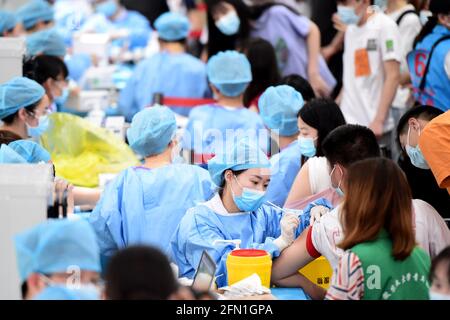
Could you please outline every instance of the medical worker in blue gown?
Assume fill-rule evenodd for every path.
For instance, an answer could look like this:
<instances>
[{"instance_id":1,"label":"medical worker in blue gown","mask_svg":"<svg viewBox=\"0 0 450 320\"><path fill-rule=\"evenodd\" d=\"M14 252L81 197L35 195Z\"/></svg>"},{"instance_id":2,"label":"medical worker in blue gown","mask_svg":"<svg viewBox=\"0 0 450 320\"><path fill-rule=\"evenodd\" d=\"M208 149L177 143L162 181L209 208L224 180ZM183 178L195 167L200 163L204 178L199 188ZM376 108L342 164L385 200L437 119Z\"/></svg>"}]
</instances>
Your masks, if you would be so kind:
<instances>
[{"instance_id":1,"label":"medical worker in blue gown","mask_svg":"<svg viewBox=\"0 0 450 320\"><path fill-rule=\"evenodd\" d=\"M259 106L260 114L266 126L272 130L273 135L277 135L280 149L280 153L276 154L270 159L272 175L266 194L266 199L278 206L283 207L292 185L301 167L301 157L302 155L298 139L299 131L297 120L297 114L304 104L303 96L293 88L286 85L271 87L264 92L259 101Z\"/></svg>"},{"instance_id":2,"label":"medical worker in blue gown","mask_svg":"<svg viewBox=\"0 0 450 320\"><path fill-rule=\"evenodd\" d=\"M131 51L137 48L144 48L147 46L151 32L151 28L148 20L142 15L136 11L127 10L124 6L121 5L119 0L96 0L94 4L96 14L88 18L81 28L81 32L86 32L107 33L111 35L113 42L112 41L113 46L128 49Z\"/></svg>"},{"instance_id":3,"label":"medical worker in blue gown","mask_svg":"<svg viewBox=\"0 0 450 320\"><path fill-rule=\"evenodd\" d=\"M12 142L7 145L3 143L0 148L0 164L25 163L33 164L40 163L47 163L51 162L51 157L47 150L38 144L30 140L17 140Z\"/></svg>"},{"instance_id":4,"label":"medical worker in blue gown","mask_svg":"<svg viewBox=\"0 0 450 320\"><path fill-rule=\"evenodd\" d=\"M143 108L152 104L154 93L161 93L166 97L189 98L204 98L208 93L208 88L206 72L206 67L203 62L186 52L185 42L190 29L190 24L188 18L176 13L165 13L158 18L155 22L155 27L158 33L160 48L160 52L152 56L139 64L136 69L132 77L127 84L126 88L121 92L119 103L122 112L130 122L133 115ZM189 116L190 108L176 107L171 109L180 115Z\"/></svg>"},{"instance_id":5,"label":"medical worker in blue gown","mask_svg":"<svg viewBox=\"0 0 450 320\"><path fill-rule=\"evenodd\" d=\"M179 277L193 278L204 250L210 254L218 265L216 282L219 287L227 285L226 259L228 255L236 246L232 243L222 242L238 239L242 241L241 248L254 248L266 250L273 258L278 257L283 250L291 244L294 240L309 223L309 219L303 216L299 219L296 213L283 213L279 210L265 204L265 194L270 178L270 163L266 155L254 144L250 138L243 138L233 145L223 154L217 155L208 162L208 169L214 182L220 186L219 191L210 201L200 204L189 210L182 220L171 242L172 258L179 268Z\"/></svg>"},{"instance_id":6,"label":"medical worker in blue gown","mask_svg":"<svg viewBox=\"0 0 450 320\"><path fill-rule=\"evenodd\" d=\"M70 78L76 81L80 80L82 76L92 64L91 57L85 54L78 54L66 56L66 47L71 43L66 39L67 35L66 30L62 30L57 24L55 27L54 11L47 1L39 0L34 0L27 3L18 9L16 13L17 17L23 24L27 32L27 56L33 56L43 54L57 56L64 60L69 70L69 74ZM45 51L40 50L45 46Z\"/></svg>"},{"instance_id":7,"label":"medical worker in blue gown","mask_svg":"<svg viewBox=\"0 0 450 320\"><path fill-rule=\"evenodd\" d=\"M54 11L51 5L47 1L41 0L32 0L27 2L23 5L17 9L15 13L18 19L23 25L25 31L29 34L40 31L50 28L54 26Z\"/></svg>"},{"instance_id":8,"label":"medical worker in blue gown","mask_svg":"<svg viewBox=\"0 0 450 320\"><path fill-rule=\"evenodd\" d=\"M183 149L190 151L195 163L205 163L217 152L223 152L227 142L235 136L242 137L250 134L266 152L268 148L268 133L260 116L244 107L243 95L247 87L252 80L251 66L246 56L235 51L224 51L210 58L207 65L208 79L217 103L212 105L207 105L194 108L191 112L183 139Z\"/></svg>"},{"instance_id":9,"label":"medical worker in blue gown","mask_svg":"<svg viewBox=\"0 0 450 320\"><path fill-rule=\"evenodd\" d=\"M100 300L101 290L99 286L101 268L99 250L95 234L88 222L81 219L51 219L19 234L14 238L19 275L22 286L23 299L30 300Z\"/></svg>"},{"instance_id":10,"label":"medical worker in blue gown","mask_svg":"<svg viewBox=\"0 0 450 320\"><path fill-rule=\"evenodd\" d=\"M20 36L22 32L22 28L23 28L21 23L13 13L2 10L0 10L0 37L18 37Z\"/></svg>"},{"instance_id":11,"label":"medical worker in blue gown","mask_svg":"<svg viewBox=\"0 0 450 320\"><path fill-rule=\"evenodd\" d=\"M145 157L145 162L142 166L132 167L124 171L112 182L106 188L99 203L93 212L90 221L97 234L102 255L108 257L118 250L134 244L142 244L156 246L164 252L168 251L170 239L187 210L199 203L210 199L216 187L213 183L207 171L195 166L184 164L173 164L177 153L177 143L175 139L176 123L174 113L166 107L152 107L139 112L133 119L132 123L127 135L131 148L136 152Z\"/></svg>"}]
</instances>

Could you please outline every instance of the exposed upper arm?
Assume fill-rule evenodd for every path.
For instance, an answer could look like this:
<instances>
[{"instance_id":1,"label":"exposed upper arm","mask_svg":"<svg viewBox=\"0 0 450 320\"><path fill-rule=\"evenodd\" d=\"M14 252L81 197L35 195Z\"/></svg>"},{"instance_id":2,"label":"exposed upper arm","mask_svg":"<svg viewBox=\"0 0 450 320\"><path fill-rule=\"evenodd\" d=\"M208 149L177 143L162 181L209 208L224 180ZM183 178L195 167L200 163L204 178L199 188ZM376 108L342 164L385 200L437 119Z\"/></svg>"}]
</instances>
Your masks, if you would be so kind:
<instances>
[{"instance_id":1,"label":"exposed upper arm","mask_svg":"<svg viewBox=\"0 0 450 320\"><path fill-rule=\"evenodd\" d=\"M303 199L312 195L312 192L310 184L309 171L309 165L307 161L301 168L292 186L285 204L286 205L293 202L299 201Z\"/></svg>"},{"instance_id":2,"label":"exposed upper arm","mask_svg":"<svg viewBox=\"0 0 450 320\"><path fill-rule=\"evenodd\" d=\"M302 268L309 263L315 259L310 256L306 248L307 237L309 229L308 228L295 240L291 246L284 250L278 258L274 260L272 271L272 280L275 284L279 281L295 274Z\"/></svg>"},{"instance_id":3,"label":"exposed upper arm","mask_svg":"<svg viewBox=\"0 0 450 320\"><path fill-rule=\"evenodd\" d=\"M384 61L383 65L385 73L387 77L395 77L399 79L400 75L400 62L399 62L395 60L386 60L388 61Z\"/></svg>"}]
</instances>

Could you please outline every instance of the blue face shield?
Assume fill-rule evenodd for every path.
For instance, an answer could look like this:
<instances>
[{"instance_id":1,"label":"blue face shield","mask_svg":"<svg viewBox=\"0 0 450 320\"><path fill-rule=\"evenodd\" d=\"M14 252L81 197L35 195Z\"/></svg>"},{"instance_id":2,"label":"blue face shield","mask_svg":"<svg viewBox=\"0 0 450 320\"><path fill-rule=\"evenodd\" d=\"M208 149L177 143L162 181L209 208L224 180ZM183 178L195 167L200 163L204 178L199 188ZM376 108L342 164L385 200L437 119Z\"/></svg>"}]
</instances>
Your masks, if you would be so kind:
<instances>
[{"instance_id":1,"label":"blue face shield","mask_svg":"<svg viewBox=\"0 0 450 320\"><path fill-rule=\"evenodd\" d=\"M234 202L239 209L244 212L251 212L255 211L262 206L265 201L265 192L260 191L247 188L243 188L238 181L236 176L234 176L237 183L243 190L241 196L235 196L233 189L230 186L232 193Z\"/></svg>"},{"instance_id":2,"label":"blue face shield","mask_svg":"<svg viewBox=\"0 0 450 320\"><path fill-rule=\"evenodd\" d=\"M352 7L342 6L338 6L338 15L343 24L349 25L354 24L358 24L361 19L361 17L357 15L354 8Z\"/></svg>"},{"instance_id":3,"label":"blue face shield","mask_svg":"<svg viewBox=\"0 0 450 320\"><path fill-rule=\"evenodd\" d=\"M299 137L298 139L299 143L300 151L303 156L310 158L315 156L316 154L316 148L314 142L317 138L315 139L307 137Z\"/></svg>"},{"instance_id":4,"label":"blue face shield","mask_svg":"<svg viewBox=\"0 0 450 320\"><path fill-rule=\"evenodd\" d=\"M224 34L229 36L234 35L239 31L240 25L240 20L238 16L235 11L231 11L222 17L215 23L217 28Z\"/></svg>"},{"instance_id":5,"label":"blue face shield","mask_svg":"<svg viewBox=\"0 0 450 320\"><path fill-rule=\"evenodd\" d=\"M429 170L430 168L425 159L420 149L419 144L415 147L410 146L410 135L411 127L409 127L408 132L407 140L407 144L405 148L408 155L411 161L411 162L415 167L426 170ZM420 135L420 130L419 132L419 137Z\"/></svg>"},{"instance_id":6,"label":"blue face shield","mask_svg":"<svg viewBox=\"0 0 450 320\"><path fill-rule=\"evenodd\" d=\"M96 7L96 12L99 13L103 14L108 18L112 17L118 10L118 6L115 0L109 0L105 2L100 4Z\"/></svg>"}]
</instances>

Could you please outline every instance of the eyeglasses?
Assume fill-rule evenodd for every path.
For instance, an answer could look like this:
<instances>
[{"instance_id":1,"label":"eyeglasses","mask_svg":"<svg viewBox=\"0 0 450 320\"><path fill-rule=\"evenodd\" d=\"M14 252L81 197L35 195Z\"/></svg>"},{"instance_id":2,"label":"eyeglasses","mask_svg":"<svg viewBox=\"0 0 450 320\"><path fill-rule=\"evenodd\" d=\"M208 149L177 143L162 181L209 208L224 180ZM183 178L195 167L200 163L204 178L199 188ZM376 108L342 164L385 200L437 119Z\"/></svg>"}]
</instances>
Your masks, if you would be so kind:
<instances>
[{"instance_id":1,"label":"eyeglasses","mask_svg":"<svg viewBox=\"0 0 450 320\"><path fill-rule=\"evenodd\" d=\"M38 116L36 113L37 112L31 111L27 111L28 114L36 119L38 119L42 116L47 116L51 113L49 109L46 108L41 115Z\"/></svg>"}]
</instances>

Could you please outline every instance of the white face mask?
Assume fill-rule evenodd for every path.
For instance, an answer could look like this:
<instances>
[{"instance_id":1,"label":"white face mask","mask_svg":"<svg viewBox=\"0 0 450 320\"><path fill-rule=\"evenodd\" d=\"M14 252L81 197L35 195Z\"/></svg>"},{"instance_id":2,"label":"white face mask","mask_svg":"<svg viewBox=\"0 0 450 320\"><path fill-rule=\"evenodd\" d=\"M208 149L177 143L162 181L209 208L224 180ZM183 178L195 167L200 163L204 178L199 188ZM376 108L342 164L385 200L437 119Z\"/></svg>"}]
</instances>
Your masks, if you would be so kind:
<instances>
[{"instance_id":1,"label":"white face mask","mask_svg":"<svg viewBox=\"0 0 450 320\"><path fill-rule=\"evenodd\" d=\"M450 295L439 293L435 292L430 290L429 292L430 300L450 300Z\"/></svg>"}]
</instances>

